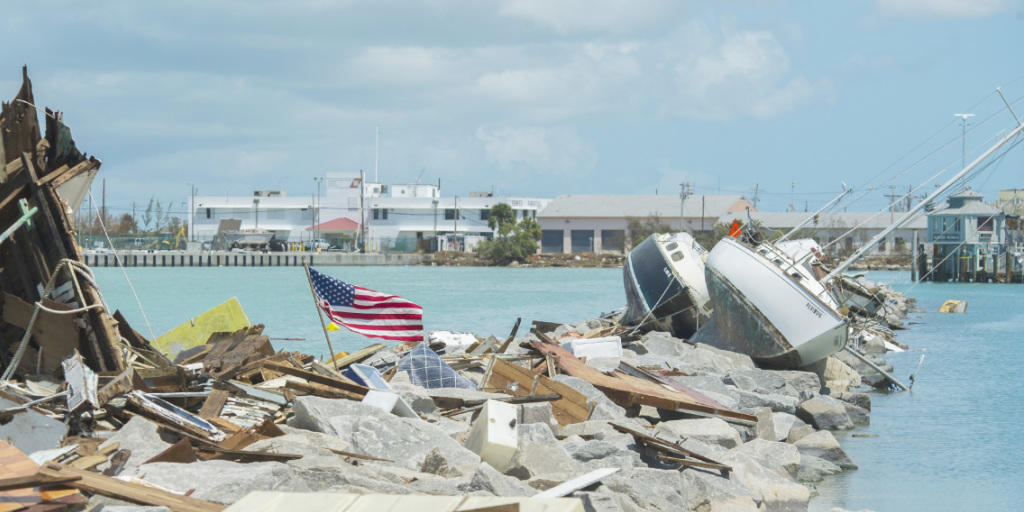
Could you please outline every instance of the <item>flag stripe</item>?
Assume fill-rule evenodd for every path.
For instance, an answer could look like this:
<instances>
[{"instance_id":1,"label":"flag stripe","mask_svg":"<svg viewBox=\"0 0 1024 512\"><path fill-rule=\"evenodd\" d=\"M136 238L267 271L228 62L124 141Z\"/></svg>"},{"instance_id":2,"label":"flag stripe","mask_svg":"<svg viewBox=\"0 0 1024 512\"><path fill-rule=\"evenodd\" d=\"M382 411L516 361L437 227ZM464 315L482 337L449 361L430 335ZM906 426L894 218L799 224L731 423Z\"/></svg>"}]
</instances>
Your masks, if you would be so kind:
<instances>
[{"instance_id":1,"label":"flag stripe","mask_svg":"<svg viewBox=\"0 0 1024 512\"><path fill-rule=\"evenodd\" d=\"M318 306L336 323L356 333L371 337L400 341L419 341L423 340L422 307L398 296L368 289L340 281L310 269L310 276Z\"/></svg>"}]
</instances>

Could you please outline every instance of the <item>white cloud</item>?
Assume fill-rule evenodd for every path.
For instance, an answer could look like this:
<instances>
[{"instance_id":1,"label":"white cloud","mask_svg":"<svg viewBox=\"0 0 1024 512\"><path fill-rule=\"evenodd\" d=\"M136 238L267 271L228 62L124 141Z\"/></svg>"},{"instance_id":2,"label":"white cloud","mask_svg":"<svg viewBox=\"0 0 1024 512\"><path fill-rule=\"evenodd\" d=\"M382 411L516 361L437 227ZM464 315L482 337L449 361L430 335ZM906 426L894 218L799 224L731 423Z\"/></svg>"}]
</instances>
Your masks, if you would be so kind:
<instances>
[{"instance_id":1,"label":"white cloud","mask_svg":"<svg viewBox=\"0 0 1024 512\"><path fill-rule=\"evenodd\" d=\"M877 0L878 7L883 14L895 17L918 19L974 19L988 17L1014 7L1009 0Z\"/></svg>"},{"instance_id":2,"label":"white cloud","mask_svg":"<svg viewBox=\"0 0 1024 512\"><path fill-rule=\"evenodd\" d=\"M525 19L549 28L560 34L589 33L609 33L618 34L630 32L669 22L684 3L671 0L506 0L499 9L500 14L510 17Z\"/></svg>"},{"instance_id":3,"label":"white cloud","mask_svg":"<svg viewBox=\"0 0 1024 512\"><path fill-rule=\"evenodd\" d=\"M590 167L594 162L594 149L581 139L573 128L536 126L522 127L479 127L475 135L483 145L487 159L506 171L518 171L525 174L535 173L573 175Z\"/></svg>"}]
</instances>

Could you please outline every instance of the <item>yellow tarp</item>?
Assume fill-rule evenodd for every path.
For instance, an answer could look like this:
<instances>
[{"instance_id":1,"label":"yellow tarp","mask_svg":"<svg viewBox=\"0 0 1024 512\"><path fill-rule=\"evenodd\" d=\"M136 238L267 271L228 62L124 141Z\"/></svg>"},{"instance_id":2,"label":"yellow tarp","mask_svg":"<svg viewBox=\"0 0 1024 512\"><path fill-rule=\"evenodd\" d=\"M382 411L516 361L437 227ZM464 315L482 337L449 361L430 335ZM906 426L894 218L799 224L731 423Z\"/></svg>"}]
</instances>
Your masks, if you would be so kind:
<instances>
[{"instance_id":1,"label":"yellow tarp","mask_svg":"<svg viewBox=\"0 0 1024 512\"><path fill-rule=\"evenodd\" d=\"M172 329L155 339L152 343L156 348L172 359L181 351L206 343L212 333L219 332L232 332L249 326L250 322L236 297L232 298Z\"/></svg>"},{"instance_id":2,"label":"yellow tarp","mask_svg":"<svg viewBox=\"0 0 1024 512\"><path fill-rule=\"evenodd\" d=\"M943 313L965 313L967 308L967 301L955 300L947 300L939 308L938 312Z\"/></svg>"}]
</instances>

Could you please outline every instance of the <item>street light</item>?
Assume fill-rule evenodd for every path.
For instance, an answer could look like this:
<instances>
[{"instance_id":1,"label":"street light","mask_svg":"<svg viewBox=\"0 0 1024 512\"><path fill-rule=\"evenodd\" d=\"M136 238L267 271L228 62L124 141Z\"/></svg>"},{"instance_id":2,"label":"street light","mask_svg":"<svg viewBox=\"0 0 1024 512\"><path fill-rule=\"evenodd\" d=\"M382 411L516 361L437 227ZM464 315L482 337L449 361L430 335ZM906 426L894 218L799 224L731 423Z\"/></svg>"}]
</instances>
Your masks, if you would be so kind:
<instances>
[{"instance_id":1,"label":"street light","mask_svg":"<svg viewBox=\"0 0 1024 512\"><path fill-rule=\"evenodd\" d=\"M962 121L962 168L966 166L966 123L968 118L976 116L972 113L958 113L954 115L953 113L954 117L959 117Z\"/></svg>"}]
</instances>

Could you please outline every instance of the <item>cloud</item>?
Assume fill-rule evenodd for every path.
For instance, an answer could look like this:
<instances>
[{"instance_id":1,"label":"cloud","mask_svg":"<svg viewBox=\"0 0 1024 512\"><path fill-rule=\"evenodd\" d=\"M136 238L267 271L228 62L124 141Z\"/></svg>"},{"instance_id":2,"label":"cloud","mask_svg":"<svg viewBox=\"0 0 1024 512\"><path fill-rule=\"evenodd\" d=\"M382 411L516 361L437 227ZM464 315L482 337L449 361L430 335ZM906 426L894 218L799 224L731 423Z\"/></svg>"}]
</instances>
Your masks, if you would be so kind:
<instances>
[{"instance_id":1,"label":"cloud","mask_svg":"<svg viewBox=\"0 0 1024 512\"><path fill-rule=\"evenodd\" d=\"M1008 0L877 0L877 6L882 13L893 17L915 19L976 19L985 18L1006 10L1013 8L1013 3Z\"/></svg>"},{"instance_id":2,"label":"cloud","mask_svg":"<svg viewBox=\"0 0 1024 512\"><path fill-rule=\"evenodd\" d=\"M594 162L594 149L581 139L573 128L537 126L520 127L502 126L500 127L481 127L477 129L476 137L483 145L486 158L505 171L515 171L527 174L541 173L546 174L574 175L589 168Z\"/></svg>"},{"instance_id":3,"label":"cloud","mask_svg":"<svg viewBox=\"0 0 1024 512\"><path fill-rule=\"evenodd\" d=\"M671 21L685 3L671 0L508 0L503 3L499 9L500 14L510 17L523 19L551 29L560 34L601 33L624 34L664 24Z\"/></svg>"}]
</instances>

